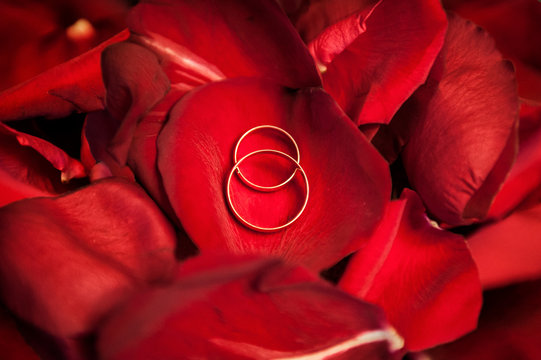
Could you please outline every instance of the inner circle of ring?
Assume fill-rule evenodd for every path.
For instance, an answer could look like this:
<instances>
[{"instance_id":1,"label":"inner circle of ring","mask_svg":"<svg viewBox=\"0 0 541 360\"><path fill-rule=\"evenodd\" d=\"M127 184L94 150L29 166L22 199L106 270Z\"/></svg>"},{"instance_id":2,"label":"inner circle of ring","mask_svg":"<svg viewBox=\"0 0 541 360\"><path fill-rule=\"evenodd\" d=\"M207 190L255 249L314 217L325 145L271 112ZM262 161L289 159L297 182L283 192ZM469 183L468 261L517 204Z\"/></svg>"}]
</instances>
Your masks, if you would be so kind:
<instances>
[{"instance_id":1,"label":"inner circle of ring","mask_svg":"<svg viewBox=\"0 0 541 360\"><path fill-rule=\"evenodd\" d=\"M282 133L288 137L294 145L296 153L296 160L292 159L298 164L300 163L300 152L297 144L294 139L289 133L282 129L278 127L271 125L261 125L253 128L244 133L238 141L235 147L234 154L234 162L237 163L238 154L238 150L242 141L244 140L244 138L255 131L266 128L275 130ZM255 189L262 191L268 192L276 190L284 186L292 180L297 172L298 168L295 169L289 178L279 184L271 186L264 186L256 184L247 179L241 171L237 165L237 172L242 181L247 185Z\"/></svg>"},{"instance_id":2,"label":"inner circle of ring","mask_svg":"<svg viewBox=\"0 0 541 360\"><path fill-rule=\"evenodd\" d=\"M227 198L229 206L239 221L251 229L263 232L272 232L280 230L287 227L297 220L304 211L308 202L309 196L309 185L307 176L301 165L291 156L283 152L272 149L263 149L252 152L246 155L237 162L236 162L229 174L226 187ZM295 217L294 217L285 224L275 227L261 227L253 224L244 219L238 212L234 206L232 200L231 201L230 185L233 173L237 170L239 165L248 158L261 153L272 153L281 156L290 160L295 164L297 168L302 174L304 179L306 190L306 197L302 207Z\"/></svg>"}]
</instances>

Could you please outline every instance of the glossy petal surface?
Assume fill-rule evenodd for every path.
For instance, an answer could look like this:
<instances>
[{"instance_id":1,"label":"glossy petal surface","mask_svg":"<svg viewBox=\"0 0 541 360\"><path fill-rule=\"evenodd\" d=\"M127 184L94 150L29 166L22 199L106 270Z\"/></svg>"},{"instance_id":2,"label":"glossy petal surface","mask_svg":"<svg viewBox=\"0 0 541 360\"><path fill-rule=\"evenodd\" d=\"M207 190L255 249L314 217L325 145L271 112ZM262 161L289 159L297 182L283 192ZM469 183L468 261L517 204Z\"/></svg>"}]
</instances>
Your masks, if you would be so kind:
<instances>
[{"instance_id":1,"label":"glossy petal surface","mask_svg":"<svg viewBox=\"0 0 541 360\"><path fill-rule=\"evenodd\" d=\"M74 336L91 330L111 308L124 299L145 282L164 281L169 277L174 263L175 236L172 228L157 208L139 187L128 182L117 180L106 180L61 197L27 199L0 208L0 283L3 300L12 311L24 319L56 336Z\"/></svg>"},{"instance_id":2,"label":"glossy petal surface","mask_svg":"<svg viewBox=\"0 0 541 360\"><path fill-rule=\"evenodd\" d=\"M470 223L485 217L491 203L507 174L515 157L517 142L518 99L512 66L501 58L488 34L471 23L456 16L451 16L445 44L435 63L426 85L420 88L399 112L395 120L398 126L408 129L409 135L402 157L409 181L422 198L430 214L439 220L450 225L458 225Z\"/></svg>"},{"instance_id":3,"label":"glossy petal surface","mask_svg":"<svg viewBox=\"0 0 541 360\"><path fill-rule=\"evenodd\" d=\"M129 27L132 33L132 40L143 44L159 55L166 72L173 83L191 87L226 78L241 76L253 76L267 78L289 87L318 86L320 81L311 57L292 25L275 2L271 0L255 1L228 0L222 1L202 0L198 1L150 1L143 1L132 10L129 20Z\"/></svg>"},{"instance_id":4,"label":"glossy petal surface","mask_svg":"<svg viewBox=\"0 0 541 360\"><path fill-rule=\"evenodd\" d=\"M343 289L369 302L377 304L383 308L391 323L404 338L408 349L413 350L422 349L453 340L475 328L481 304L481 290L477 270L464 240L459 236L434 227L426 217L421 201L415 193L406 189L400 200L391 204L387 216L380 229L366 247L360 250L353 256L339 285Z\"/></svg>"},{"instance_id":5,"label":"glossy petal surface","mask_svg":"<svg viewBox=\"0 0 541 360\"><path fill-rule=\"evenodd\" d=\"M0 42L2 46L2 52L0 56L0 90L15 86L59 64L69 60L87 51L113 36L125 27L125 16L128 8L126 0L96 0L91 2L83 0L22 0L14 1L8 0L0 2Z\"/></svg>"},{"instance_id":6,"label":"glossy petal surface","mask_svg":"<svg viewBox=\"0 0 541 360\"><path fill-rule=\"evenodd\" d=\"M478 267L482 284L486 288L493 288L499 286L504 286L516 282L537 279L541 274L541 202L529 209L521 209L514 212L506 218L497 222L486 225L472 235L468 240L475 261Z\"/></svg>"},{"instance_id":7,"label":"glossy petal surface","mask_svg":"<svg viewBox=\"0 0 541 360\"><path fill-rule=\"evenodd\" d=\"M170 88L170 82L160 65L157 57L154 53L142 46L128 42L123 42L111 46L104 50L102 57L102 61L104 82L107 89L107 111L118 125L116 132L108 145L108 151L120 165L124 165L127 160L128 153L137 124L146 113L167 94Z\"/></svg>"},{"instance_id":8,"label":"glossy petal surface","mask_svg":"<svg viewBox=\"0 0 541 360\"><path fill-rule=\"evenodd\" d=\"M387 164L326 93L316 88L292 91L267 82L250 79L238 79L208 85L184 97L171 111L169 120L158 137L158 165L168 197L178 218L190 237L202 251L225 250L235 253L253 252L277 255L319 270L336 262L359 247L371 235L380 219L390 196L390 179ZM244 132L258 125L273 125L285 130L294 138L300 149L300 163L307 175L310 189L309 200L305 211L297 221L284 230L272 233L263 233L251 230L239 223L228 207L225 194L227 177L233 166L233 152L236 143ZM234 177L231 186L232 200L240 213L254 224L266 227L284 224L297 212L306 195L301 175L297 174L296 179L279 191L264 193L251 190ZM242 166L258 184L277 184L292 173L291 162L279 162L280 158L263 156ZM291 153L291 143L272 131L263 131L245 139L239 150L240 157L258 149L271 148Z\"/></svg>"},{"instance_id":9,"label":"glossy petal surface","mask_svg":"<svg viewBox=\"0 0 541 360\"><path fill-rule=\"evenodd\" d=\"M514 209L537 189L541 187L541 106L531 106L523 104L521 108L521 113L519 131L519 151L515 162L508 176L490 208L489 217L494 218L500 218L506 215Z\"/></svg>"},{"instance_id":10,"label":"glossy petal surface","mask_svg":"<svg viewBox=\"0 0 541 360\"><path fill-rule=\"evenodd\" d=\"M331 0L302 0L298 1L278 0L277 1L286 13L305 42L309 43L328 28L349 18L353 15L371 9L379 0L345 0L338 2ZM358 25L362 25L360 21Z\"/></svg>"},{"instance_id":11,"label":"glossy petal surface","mask_svg":"<svg viewBox=\"0 0 541 360\"><path fill-rule=\"evenodd\" d=\"M471 20L488 31L494 39L499 50L508 58L512 60L516 68L519 93L521 97L539 102L541 101L541 51L539 46L532 46L541 37L541 23L539 19L541 15L541 5L540 1L522 0L507 1L503 0L486 1L482 0L455 1L451 0L443 2L445 6L463 17Z\"/></svg>"},{"instance_id":12,"label":"glossy petal surface","mask_svg":"<svg viewBox=\"0 0 541 360\"><path fill-rule=\"evenodd\" d=\"M541 309L538 304L541 296L541 280L517 284L503 288L491 290L484 293L484 304L477 330L457 341L434 349L428 353L432 358L442 360L502 360L515 359L534 360L541 357L541 339L539 330L541 326Z\"/></svg>"},{"instance_id":13,"label":"glossy petal surface","mask_svg":"<svg viewBox=\"0 0 541 360\"><path fill-rule=\"evenodd\" d=\"M324 88L330 93L357 125L375 123L379 124L388 123L401 105L425 80L435 59L443 44L447 22L444 12L438 0L419 0L413 1L383 0L373 11L365 22L366 30L329 64L323 75ZM324 36L334 42L333 38L327 32ZM362 24L351 22L352 26L361 26ZM341 28L336 29L343 33Z\"/></svg>"},{"instance_id":14,"label":"glossy petal surface","mask_svg":"<svg viewBox=\"0 0 541 360\"><path fill-rule=\"evenodd\" d=\"M30 197L41 196L60 193L69 190L70 186L66 184L70 179L85 176L85 171L81 163L70 157L63 151L47 141L15 130L0 122L0 207L14 201Z\"/></svg>"},{"instance_id":15,"label":"glossy petal surface","mask_svg":"<svg viewBox=\"0 0 541 360\"><path fill-rule=\"evenodd\" d=\"M159 289L151 289L139 295L109 321L100 332L98 344L99 352L102 359L160 359L181 357L186 359L209 358L232 359L314 359L328 356L334 359L393 359L393 352L401 348L401 339L389 329L377 308L357 300L318 280L302 268L285 265L277 260L249 259L221 259L202 257L185 263L172 286Z\"/></svg>"},{"instance_id":16,"label":"glossy petal surface","mask_svg":"<svg viewBox=\"0 0 541 360\"><path fill-rule=\"evenodd\" d=\"M19 85L0 93L0 121L15 120L41 116L49 118L58 118L67 116L73 112L83 112L96 110L104 108L105 90L101 76L100 59L101 53L107 45L124 40L128 34L126 30L89 51L65 63L59 65Z\"/></svg>"}]
</instances>

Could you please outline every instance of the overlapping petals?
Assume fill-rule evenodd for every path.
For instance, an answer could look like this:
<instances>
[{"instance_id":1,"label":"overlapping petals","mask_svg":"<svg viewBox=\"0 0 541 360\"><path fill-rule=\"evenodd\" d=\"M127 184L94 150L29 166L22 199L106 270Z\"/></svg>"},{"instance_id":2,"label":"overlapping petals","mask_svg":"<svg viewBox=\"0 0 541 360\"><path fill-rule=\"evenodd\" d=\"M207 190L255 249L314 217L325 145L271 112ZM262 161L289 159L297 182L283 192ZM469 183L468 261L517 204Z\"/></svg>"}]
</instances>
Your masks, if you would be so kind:
<instances>
[{"instance_id":1,"label":"overlapping petals","mask_svg":"<svg viewBox=\"0 0 541 360\"><path fill-rule=\"evenodd\" d=\"M144 1L134 8L129 18L130 40L126 43L107 50L102 60L107 86L107 114L101 114L88 119L86 129L97 128L106 125L108 135L86 137L93 160L105 162L113 174L126 176L125 164L129 164L138 178L166 211L169 207L155 163L157 136L171 108L187 91L206 83L232 77L249 76L265 78L293 88L320 85L320 80L310 55L296 31L275 3L271 0L254 2L231 1L218 3L177 1L156 2ZM155 98L147 92L147 83L152 83L156 89L168 89L167 95L157 90ZM140 73L153 77L152 81L141 78ZM164 96L166 97L149 111L151 106ZM204 29L206 31L196 32L192 29ZM213 24L209 33L208 23ZM123 69L129 62L129 70ZM155 57L148 54L150 50Z\"/></svg>"},{"instance_id":2,"label":"overlapping petals","mask_svg":"<svg viewBox=\"0 0 541 360\"><path fill-rule=\"evenodd\" d=\"M158 138L158 166L167 195L178 218L190 237L201 250L226 250L234 253L255 252L275 255L319 270L336 262L359 247L371 235L381 218L390 194L390 177L386 163L329 96L320 89L311 88L292 91L269 82L252 79L234 79L204 86L185 97L172 109L167 122ZM226 178L233 165L233 150L239 137L251 128L262 124L280 127L291 134L299 146L302 166L306 172L310 186L310 198L305 212L292 226L279 232L265 234L248 229L238 222L228 207L224 193ZM240 186L233 188L238 210L254 223L263 226L273 226L287 222L304 198L306 191L293 185L281 191L264 194L247 190ZM242 154L265 147L276 148L280 142L254 136L246 139ZM275 167L271 167L257 181L277 182Z\"/></svg>"},{"instance_id":3,"label":"overlapping petals","mask_svg":"<svg viewBox=\"0 0 541 360\"><path fill-rule=\"evenodd\" d=\"M159 57L172 83L190 88L212 81L239 76L251 76L267 78L289 87L316 86L320 84L319 77L307 50L293 27L273 0L253 1L218 1L204 0L195 2L166 0L161 2L143 1L133 9L128 20L129 28L133 35L132 40L142 44L153 50Z\"/></svg>"},{"instance_id":4,"label":"overlapping petals","mask_svg":"<svg viewBox=\"0 0 541 360\"><path fill-rule=\"evenodd\" d=\"M445 0L443 5L463 17L473 21L488 31L495 40L497 46L504 56L512 60L516 69L519 94L523 98L541 103L541 51L538 46L534 45L541 35L541 24L538 20L541 16L541 5L538 1L524 0L507 1L503 0L483 1Z\"/></svg>"},{"instance_id":5,"label":"overlapping petals","mask_svg":"<svg viewBox=\"0 0 541 360\"><path fill-rule=\"evenodd\" d=\"M171 226L142 190L135 185L119 180L106 180L70 194L55 198L38 198L23 200L0 208L0 283L3 302L15 313L27 321L57 336L76 336L92 330L105 314L128 296L139 286L147 282L163 282L168 280L175 262L175 236Z\"/></svg>"},{"instance_id":6,"label":"overlapping petals","mask_svg":"<svg viewBox=\"0 0 541 360\"><path fill-rule=\"evenodd\" d=\"M519 134L519 151L515 162L508 176L490 208L489 213L489 218L501 218L511 212L522 202L533 196L536 190L541 187L541 106L537 106L522 104L520 113Z\"/></svg>"},{"instance_id":7,"label":"overlapping petals","mask_svg":"<svg viewBox=\"0 0 541 360\"><path fill-rule=\"evenodd\" d=\"M468 238L472 253L479 270L481 282L485 288L491 288L499 286L505 286L517 282L537 279L541 274L541 198L536 205L523 209L519 209L503 220L484 226Z\"/></svg>"},{"instance_id":8,"label":"overlapping petals","mask_svg":"<svg viewBox=\"0 0 541 360\"><path fill-rule=\"evenodd\" d=\"M301 36L305 43L309 43L322 33L344 20L356 17L359 22L357 27L352 26L348 29L344 28L343 39L333 38L339 43L345 44L344 39L353 39L362 32L363 28L362 22L365 17L360 15L364 14L368 15L370 11L380 0L346 0L338 2L331 0L305 0L297 1L277 0Z\"/></svg>"},{"instance_id":9,"label":"overlapping petals","mask_svg":"<svg viewBox=\"0 0 541 360\"><path fill-rule=\"evenodd\" d=\"M2 354L2 358L6 360L39 360L40 358L24 340L18 330L14 320L11 317L3 308L0 308L0 353Z\"/></svg>"},{"instance_id":10,"label":"overlapping petals","mask_svg":"<svg viewBox=\"0 0 541 360\"><path fill-rule=\"evenodd\" d=\"M313 55L324 70L322 75L324 87L335 99L356 124L387 124L401 105L425 80L436 57L443 43L447 22L444 12L439 2L431 0L409 1L382 0L373 8L374 4L369 4L368 8L361 8L359 12L343 21L330 27L309 43ZM343 49L337 48L337 43L342 45ZM343 39L337 42L337 38Z\"/></svg>"},{"instance_id":11,"label":"overlapping petals","mask_svg":"<svg viewBox=\"0 0 541 360\"><path fill-rule=\"evenodd\" d=\"M450 360L460 359L469 360L477 360L538 359L541 355L541 348L539 341L539 328L541 328L541 309L539 305L539 299L541 295L541 280L526 282L503 288L484 292L484 306L480 317L478 329L465 337L453 343L436 348L427 353L433 359Z\"/></svg>"},{"instance_id":12,"label":"overlapping petals","mask_svg":"<svg viewBox=\"0 0 541 360\"><path fill-rule=\"evenodd\" d=\"M60 193L66 191L70 188L67 183L70 179L86 176L85 170L80 162L72 158L59 148L44 140L15 130L0 122L0 206L7 204L14 201L30 197L41 196Z\"/></svg>"},{"instance_id":13,"label":"overlapping petals","mask_svg":"<svg viewBox=\"0 0 541 360\"><path fill-rule=\"evenodd\" d=\"M0 341L0 357L11 347L32 360L35 354L25 344L9 318L13 314L34 351L47 357L47 342L66 358L138 359L159 358L398 359L407 350L422 350L456 339L475 328L481 305L481 285L487 288L539 277L539 237L541 232L540 113L535 102L523 103L519 129L519 101L513 68L497 50L488 33L454 14L445 14L439 0L308 0L292 1L141 0L128 16L128 29L86 53L0 95L0 281L0 298L10 315L0 314L0 328L13 343L10 347ZM68 116L77 122L77 135L84 119L81 142L69 148L52 136L50 142L24 133L26 125ZM521 43L514 48L494 26L498 47L524 68L537 71L538 49L529 51ZM268 148L294 156L298 145L298 162L269 152L246 158L240 166L233 156L238 139L247 131L263 124L287 131L295 141L267 128L245 137L236 158ZM294 177L277 191L256 191L241 180L240 172L255 183L269 186ZM289 227L269 232L252 230L238 218L266 229L287 223L302 208L304 212ZM326 275L336 272L337 287L323 282L311 272ZM522 75L521 96L534 100L529 82ZM498 0L486 23L506 7ZM537 28L528 21L527 34Z\"/></svg>"},{"instance_id":14,"label":"overlapping petals","mask_svg":"<svg viewBox=\"0 0 541 360\"><path fill-rule=\"evenodd\" d=\"M98 0L90 2L82 0L21 0L17 1L1 1L0 6L0 43L2 43L2 54L0 54L0 91L23 82L42 72L79 55L97 45L122 30L125 26L125 16L128 10L127 1L121 0Z\"/></svg>"},{"instance_id":15,"label":"overlapping petals","mask_svg":"<svg viewBox=\"0 0 541 360\"><path fill-rule=\"evenodd\" d=\"M392 203L378 231L368 244L353 256L339 284L341 288L365 300L379 305L384 309L390 321L405 339L407 348L411 350L422 349L453 340L475 328L481 303L481 288L476 267L463 238L433 226L427 218L421 201L413 191L405 190L400 200Z\"/></svg>"},{"instance_id":16,"label":"overlapping petals","mask_svg":"<svg viewBox=\"0 0 541 360\"><path fill-rule=\"evenodd\" d=\"M409 181L422 198L430 213L439 220L450 225L463 225L484 218L495 195L505 178L514 160L517 144L518 112L518 100L512 66L501 58L488 34L471 23L456 16L451 16L445 44L436 61L426 84L419 89L400 111L392 123L405 145L402 157Z\"/></svg>"},{"instance_id":17,"label":"overlapping petals","mask_svg":"<svg viewBox=\"0 0 541 360\"><path fill-rule=\"evenodd\" d=\"M48 118L59 118L68 116L73 112L85 112L104 109L105 90L101 76L100 58L102 50L109 45L123 40L127 37L128 33L124 31L89 51L65 63L59 65L21 84L3 92L0 97L0 121L18 120L42 116Z\"/></svg>"},{"instance_id":18,"label":"overlapping petals","mask_svg":"<svg viewBox=\"0 0 541 360\"><path fill-rule=\"evenodd\" d=\"M204 257L183 263L174 283L166 288L150 289L136 297L106 323L99 333L98 348L102 359L114 359L216 358L225 359L311 359L322 358L345 359L359 358L368 359L394 359L403 344L402 340L386 323L381 313L376 307L360 301L322 282L302 268L284 264L277 260L250 258L233 258Z\"/></svg>"}]
</instances>

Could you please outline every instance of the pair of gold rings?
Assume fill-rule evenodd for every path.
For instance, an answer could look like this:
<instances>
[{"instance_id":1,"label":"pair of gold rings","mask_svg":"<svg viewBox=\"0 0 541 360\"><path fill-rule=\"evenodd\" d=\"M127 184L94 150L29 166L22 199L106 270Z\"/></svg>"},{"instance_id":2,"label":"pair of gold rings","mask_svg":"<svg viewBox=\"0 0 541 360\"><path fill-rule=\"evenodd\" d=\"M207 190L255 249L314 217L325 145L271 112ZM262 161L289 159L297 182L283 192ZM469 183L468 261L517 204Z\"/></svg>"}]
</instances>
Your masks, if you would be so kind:
<instances>
[{"instance_id":1,"label":"pair of gold rings","mask_svg":"<svg viewBox=\"0 0 541 360\"><path fill-rule=\"evenodd\" d=\"M284 130L278 127L270 125L261 125L253 128L245 132L239 139L236 144L234 152L234 165L228 175L226 187L226 197L230 208L235 217L245 226L253 230L263 232L272 232L281 230L289 226L297 220L304 211L308 202L309 194L309 184L307 176L304 170L300 164L300 152L297 144L291 135ZM236 173L242 182L254 190L264 192L273 192L282 188L294 179L297 172L301 173L304 180L306 194L303 205L294 217L288 220L285 224L273 227L265 227L252 224L239 214L233 203L231 196L231 181L234 173ZM267 186L257 184L247 179L240 169L240 165L247 159L260 154L270 154L284 158L294 164L295 168L291 175L285 180L277 185ZM238 150L243 140L250 134L256 131L265 129L280 132L288 138L294 146L295 150L295 158L281 151L273 149L263 149L254 151L244 156L238 161Z\"/></svg>"}]
</instances>

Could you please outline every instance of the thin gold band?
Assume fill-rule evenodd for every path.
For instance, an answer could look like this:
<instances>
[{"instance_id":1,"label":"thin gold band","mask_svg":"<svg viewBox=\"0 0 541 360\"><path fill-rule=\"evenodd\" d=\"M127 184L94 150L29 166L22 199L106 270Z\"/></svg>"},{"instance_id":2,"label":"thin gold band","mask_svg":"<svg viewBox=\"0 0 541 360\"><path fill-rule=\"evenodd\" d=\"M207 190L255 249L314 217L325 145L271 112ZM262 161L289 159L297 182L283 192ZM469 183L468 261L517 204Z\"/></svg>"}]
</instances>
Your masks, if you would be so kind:
<instances>
[{"instance_id":1,"label":"thin gold band","mask_svg":"<svg viewBox=\"0 0 541 360\"><path fill-rule=\"evenodd\" d=\"M309 196L309 185L307 176L301 165L291 156L281 151L270 149L263 149L252 152L246 155L237 162L236 162L229 174L226 187L227 200L230 208L237 219L244 225L253 230L264 232L274 232L285 228L297 220L304 211L308 202ZM263 227L255 225L249 222L240 215L234 206L231 197L231 188L230 186L232 177L235 172L243 161L253 156L262 153L268 153L280 156L290 160L296 165L296 169L291 178L296 174L297 170L300 170L304 180L306 191L306 196L302 207L298 213L290 220L286 223L282 225L274 227Z\"/></svg>"},{"instance_id":2,"label":"thin gold band","mask_svg":"<svg viewBox=\"0 0 541 360\"><path fill-rule=\"evenodd\" d=\"M271 125L261 125L253 128L244 133L239 139L236 144L234 152L234 160L235 164L239 162L237 161L238 155L238 150L242 141L250 134L258 130L265 129L271 129L280 132L289 138L295 148L296 154L296 160L294 160L298 165L300 162L300 152L297 144L293 138L289 133L282 129L278 127ZM264 186L256 184L247 179L237 166L237 172L241 180L247 185L254 189L261 191L269 192L274 191L284 186L291 181L294 177L296 173L298 168L295 169L289 178L279 184L270 186Z\"/></svg>"}]
</instances>

